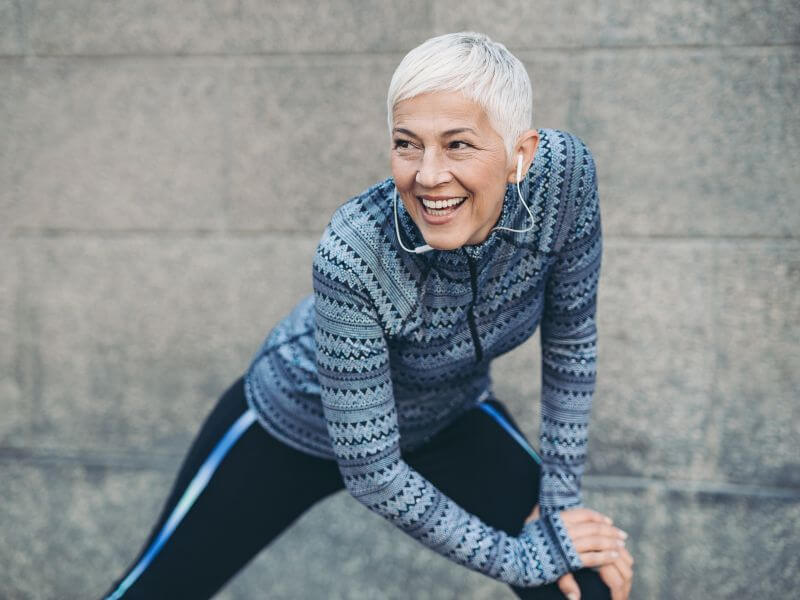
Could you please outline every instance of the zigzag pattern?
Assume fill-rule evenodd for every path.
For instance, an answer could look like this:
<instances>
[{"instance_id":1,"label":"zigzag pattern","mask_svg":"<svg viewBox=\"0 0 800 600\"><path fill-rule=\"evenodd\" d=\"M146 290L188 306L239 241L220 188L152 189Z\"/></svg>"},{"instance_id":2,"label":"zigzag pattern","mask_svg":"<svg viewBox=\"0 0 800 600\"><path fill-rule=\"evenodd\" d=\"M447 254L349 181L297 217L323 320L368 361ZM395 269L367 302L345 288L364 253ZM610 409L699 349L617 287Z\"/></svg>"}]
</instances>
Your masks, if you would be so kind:
<instances>
[{"instance_id":1,"label":"zigzag pattern","mask_svg":"<svg viewBox=\"0 0 800 600\"><path fill-rule=\"evenodd\" d=\"M355 498L431 549L469 568L512 585L538 586L582 565L557 511L581 504L580 485L586 455L589 419L596 375L596 295L602 255L602 236L593 158L580 139L563 131L543 129L534 162L521 187L535 218L533 229L524 233L493 231L482 244L418 255L404 252L397 242L392 213L393 180L383 180L338 208L322 236L313 262L313 292L270 332L246 371L247 396L262 425L274 435L301 451L337 461L346 487ZM494 528L461 508L403 460L402 451L417 448L476 404L491 387L490 361L528 339L541 326L542 380L540 451L543 460L540 498L541 518L525 525L516 537ZM528 225L528 214L509 185L498 225L519 229ZM406 246L425 243L418 229L400 203L398 222Z\"/></svg>"}]
</instances>

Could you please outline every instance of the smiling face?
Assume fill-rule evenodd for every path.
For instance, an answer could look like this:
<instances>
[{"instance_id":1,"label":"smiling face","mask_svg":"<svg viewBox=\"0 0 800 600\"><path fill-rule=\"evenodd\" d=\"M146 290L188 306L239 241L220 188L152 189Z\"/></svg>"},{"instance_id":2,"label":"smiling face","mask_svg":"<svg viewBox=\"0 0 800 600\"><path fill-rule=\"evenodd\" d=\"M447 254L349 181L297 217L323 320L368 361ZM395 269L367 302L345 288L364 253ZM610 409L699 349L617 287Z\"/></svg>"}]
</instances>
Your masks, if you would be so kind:
<instances>
[{"instance_id":1,"label":"smiling face","mask_svg":"<svg viewBox=\"0 0 800 600\"><path fill-rule=\"evenodd\" d=\"M398 102L393 111L391 169L397 189L407 211L421 232L427 244L442 251L480 243L486 239L501 214L507 183L515 181L516 163L507 159L502 137L493 129L485 112L479 105L457 92L437 92L424 94Z\"/></svg>"}]
</instances>

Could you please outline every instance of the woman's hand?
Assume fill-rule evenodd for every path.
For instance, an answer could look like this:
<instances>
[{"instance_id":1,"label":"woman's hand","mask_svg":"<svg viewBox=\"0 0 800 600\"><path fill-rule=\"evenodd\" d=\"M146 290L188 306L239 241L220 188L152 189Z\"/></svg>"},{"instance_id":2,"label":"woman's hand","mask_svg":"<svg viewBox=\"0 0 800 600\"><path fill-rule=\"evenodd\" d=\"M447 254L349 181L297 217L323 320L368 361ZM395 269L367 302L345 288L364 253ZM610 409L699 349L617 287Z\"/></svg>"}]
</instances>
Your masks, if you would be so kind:
<instances>
[{"instance_id":1,"label":"woman's hand","mask_svg":"<svg viewBox=\"0 0 800 600\"><path fill-rule=\"evenodd\" d=\"M625 532L613 526L610 518L594 510L581 507L559 512L582 562L585 566L595 568L603 581L611 590L612 600L627 600L631 587L633 558L624 546L624 539L628 536ZM580 589L572 573L567 573L558 579L558 587L569 600L580 600ZM524 523L540 518L540 512L538 503Z\"/></svg>"},{"instance_id":2,"label":"woman's hand","mask_svg":"<svg viewBox=\"0 0 800 600\"><path fill-rule=\"evenodd\" d=\"M627 600L631 589L633 574L632 566L634 561L632 557L625 547L620 549L620 556L614 563L604 565L600 567L595 567L604 583L610 588L612 600Z\"/></svg>"}]
</instances>

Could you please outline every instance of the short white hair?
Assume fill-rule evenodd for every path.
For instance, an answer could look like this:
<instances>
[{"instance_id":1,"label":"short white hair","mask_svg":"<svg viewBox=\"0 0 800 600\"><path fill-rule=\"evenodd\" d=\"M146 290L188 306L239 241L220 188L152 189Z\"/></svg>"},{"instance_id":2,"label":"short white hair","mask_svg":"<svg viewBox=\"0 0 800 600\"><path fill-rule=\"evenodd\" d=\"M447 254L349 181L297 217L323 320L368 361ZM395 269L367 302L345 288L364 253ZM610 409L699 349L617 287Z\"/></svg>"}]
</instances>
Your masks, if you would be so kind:
<instances>
[{"instance_id":1,"label":"short white hair","mask_svg":"<svg viewBox=\"0 0 800 600\"><path fill-rule=\"evenodd\" d=\"M532 126L532 88L530 79L524 65L503 44L491 40L487 35L468 31L442 35L429 39L406 54L396 69L389 86L387 102L389 133L392 134L394 109L397 103L424 93L458 91L482 107L486 113L493 128L504 140L507 158L512 155L516 141L523 132Z\"/></svg>"}]
</instances>

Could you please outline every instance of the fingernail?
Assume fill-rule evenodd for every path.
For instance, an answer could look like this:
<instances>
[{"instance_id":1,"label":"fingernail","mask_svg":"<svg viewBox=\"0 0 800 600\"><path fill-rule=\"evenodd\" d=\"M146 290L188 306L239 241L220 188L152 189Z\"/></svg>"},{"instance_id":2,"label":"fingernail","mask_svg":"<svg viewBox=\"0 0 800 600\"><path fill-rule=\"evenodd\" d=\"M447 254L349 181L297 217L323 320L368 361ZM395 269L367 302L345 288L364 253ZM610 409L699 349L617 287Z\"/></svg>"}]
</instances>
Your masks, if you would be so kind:
<instances>
[{"instance_id":1,"label":"fingernail","mask_svg":"<svg viewBox=\"0 0 800 600\"><path fill-rule=\"evenodd\" d=\"M575 593L568 593L567 596L568 600L578 600L578 595Z\"/></svg>"},{"instance_id":2,"label":"fingernail","mask_svg":"<svg viewBox=\"0 0 800 600\"><path fill-rule=\"evenodd\" d=\"M605 519L607 523L608 524L612 524L612 522L613 522L611 518L607 517L605 517Z\"/></svg>"},{"instance_id":3,"label":"fingernail","mask_svg":"<svg viewBox=\"0 0 800 600\"><path fill-rule=\"evenodd\" d=\"M626 532L620 529L617 530L619 535L622 539L627 539L628 535Z\"/></svg>"},{"instance_id":4,"label":"fingernail","mask_svg":"<svg viewBox=\"0 0 800 600\"><path fill-rule=\"evenodd\" d=\"M612 551L611 553L611 557L616 558L619 556L619 553L615 551Z\"/></svg>"},{"instance_id":5,"label":"fingernail","mask_svg":"<svg viewBox=\"0 0 800 600\"><path fill-rule=\"evenodd\" d=\"M616 542L618 546L624 546L625 544L624 540L617 540Z\"/></svg>"}]
</instances>

